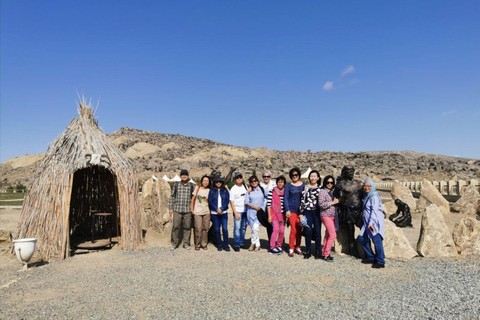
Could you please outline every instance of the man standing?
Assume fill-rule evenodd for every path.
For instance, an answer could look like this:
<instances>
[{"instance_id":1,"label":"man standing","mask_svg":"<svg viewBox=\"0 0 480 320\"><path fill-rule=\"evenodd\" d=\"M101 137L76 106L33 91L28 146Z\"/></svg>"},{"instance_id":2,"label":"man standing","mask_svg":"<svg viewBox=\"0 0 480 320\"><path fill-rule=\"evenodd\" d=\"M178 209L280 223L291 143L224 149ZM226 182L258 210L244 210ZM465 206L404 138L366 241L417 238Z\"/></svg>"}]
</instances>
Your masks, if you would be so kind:
<instances>
[{"instance_id":1,"label":"man standing","mask_svg":"<svg viewBox=\"0 0 480 320\"><path fill-rule=\"evenodd\" d=\"M247 219L245 203L245 196L247 191L244 183L242 174L237 172L234 176L235 185L231 187L230 194L230 201L231 207L233 211L234 225L234 251L239 252L240 248L244 243L247 223Z\"/></svg>"},{"instance_id":2,"label":"man standing","mask_svg":"<svg viewBox=\"0 0 480 320\"><path fill-rule=\"evenodd\" d=\"M348 251L355 256L358 257L358 253L355 244L355 225L362 227L359 224L363 223L362 206L362 192L363 184L360 180L354 179L354 175L355 171L354 167L350 165L347 165L342 168L341 175L337 180L337 183L335 187L335 198L339 199L338 211L339 217L339 223L342 228L339 233L346 232L346 237L348 241Z\"/></svg>"},{"instance_id":3,"label":"man standing","mask_svg":"<svg viewBox=\"0 0 480 320\"><path fill-rule=\"evenodd\" d=\"M190 249L190 239L192 216L190 208L191 199L194 188L193 184L188 182L189 178L189 174L187 170L183 169L180 172L181 181L174 184L169 202L169 213L173 218L172 241L173 239L171 250L175 250L180 244L183 239L183 247L186 249ZM180 239L180 234L183 229L183 235Z\"/></svg>"}]
</instances>

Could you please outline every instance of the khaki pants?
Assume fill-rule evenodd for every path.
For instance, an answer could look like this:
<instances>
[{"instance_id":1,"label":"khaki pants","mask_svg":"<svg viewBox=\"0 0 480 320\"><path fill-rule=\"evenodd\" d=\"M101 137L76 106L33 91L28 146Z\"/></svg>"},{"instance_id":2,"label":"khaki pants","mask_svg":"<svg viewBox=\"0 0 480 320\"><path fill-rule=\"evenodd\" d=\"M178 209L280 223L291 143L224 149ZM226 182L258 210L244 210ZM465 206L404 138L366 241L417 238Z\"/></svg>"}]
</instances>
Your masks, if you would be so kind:
<instances>
[{"instance_id":1,"label":"khaki pants","mask_svg":"<svg viewBox=\"0 0 480 320\"><path fill-rule=\"evenodd\" d=\"M180 245L180 241L183 240L183 246L190 246L190 237L192 222L191 213L182 213L174 212L173 217L173 227L172 232L173 244L176 248ZM180 234L184 235L180 239Z\"/></svg>"},{"instance_id":2,"label":"khaki pants","mask_svg":"<svg viewBox=\"0 0 480 320\"><path fill-rule=\"evenodd\" d=\"M207 246L208 238L208 232L210 225L210 213L203 215L194 215L195 237L195 246L198 247L205 247Z\"/></svg>"}]
</instances>

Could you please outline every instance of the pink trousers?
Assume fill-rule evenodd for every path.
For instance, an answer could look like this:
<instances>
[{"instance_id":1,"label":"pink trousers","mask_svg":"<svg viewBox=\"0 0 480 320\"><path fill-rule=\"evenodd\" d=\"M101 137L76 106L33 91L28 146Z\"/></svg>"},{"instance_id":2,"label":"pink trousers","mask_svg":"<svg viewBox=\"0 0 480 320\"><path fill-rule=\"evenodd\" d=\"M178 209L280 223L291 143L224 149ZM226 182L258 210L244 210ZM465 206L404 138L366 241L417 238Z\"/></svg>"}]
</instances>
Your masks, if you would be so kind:
<instances>
[{"instance_id":1,"label":"pink trousers","mask_svg":"<svg viewBox=\"0 0 480 320\"><path fill-rule=\"evenodd\" d=\"M272 221L273 230L270 241L270 249L273 249L278 247L282 247L283 241L284 239L285 225L283 221Z\"/></svg>"},{"instance_id":2,"label":"pink trousers","mask_svg":"<svg viewBox=\"0 0 480 320\"><path fill-rule=\"evenodd\" d=\"M321 217L321 220L325 227L324 245L322 251L322 256L326 257L330 255L331 249L335 239L336 239L335 223L334 221L335 217Z\"/></svg>"}]
</instances>

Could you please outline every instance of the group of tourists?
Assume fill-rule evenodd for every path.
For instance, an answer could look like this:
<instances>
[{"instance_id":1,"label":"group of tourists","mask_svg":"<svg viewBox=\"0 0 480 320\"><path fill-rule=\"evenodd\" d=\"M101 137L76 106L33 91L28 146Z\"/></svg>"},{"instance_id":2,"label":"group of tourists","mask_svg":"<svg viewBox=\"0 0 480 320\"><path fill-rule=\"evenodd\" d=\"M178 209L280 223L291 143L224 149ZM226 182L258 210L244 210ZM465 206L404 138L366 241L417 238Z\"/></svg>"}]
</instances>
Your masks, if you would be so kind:
<instances>
[{"instance_id":1,"label":"group of tourists","mask_svg":"<svg viewBox=\"0 0 480 320\"><path fill-rule=\"evenodd\" d=\"M211 221L214 232L217 251L230 251L228 228L228 207L233 213L233 250L238 253L244 246L247 225L251 230L251 239L248 251L261 251L259 232L261 226L265 227L268 235L268 253L275 255L283 254L285 228L290 227L287 253L290 258L299 255L306 259L313 258L333 262L331 251L340 227L344 225L352 254L357 256L354 234L356 226L362 229L358 238L366 254L361 263L372 264L372 268L383 268L385 264L383 245L384 231L384 217L381 200L372 180L360 181L353 178L354 170L352 166L345 166L336 184L335 178L330 174L322 179L317 169L310 171L307 182L302 182L300 168L294 168L289 171L290 183L281 175L273 181L271 170L265 170L262 175L263 181L259 181L256 175L249 177L247 185L242 174L237 172L233 175L234 185L228 190L224 178L218 175L212 178L206 175L201 178L198 187L189 182L189 174L187 170L180 170L181 181L173 186L169 204L170 213L173 217L172 242L172 251L182 244L185 249L190 249L190 233L193 216L195 250L208 250L208 237ZM300 249L302 234L305 238L305 253ZM323 246L321 240L321 225L325 228ZM375 245L375 252L372 251L371 242ZM316 244L312 249L312 238Z\"/></svg>"}]
</instances>

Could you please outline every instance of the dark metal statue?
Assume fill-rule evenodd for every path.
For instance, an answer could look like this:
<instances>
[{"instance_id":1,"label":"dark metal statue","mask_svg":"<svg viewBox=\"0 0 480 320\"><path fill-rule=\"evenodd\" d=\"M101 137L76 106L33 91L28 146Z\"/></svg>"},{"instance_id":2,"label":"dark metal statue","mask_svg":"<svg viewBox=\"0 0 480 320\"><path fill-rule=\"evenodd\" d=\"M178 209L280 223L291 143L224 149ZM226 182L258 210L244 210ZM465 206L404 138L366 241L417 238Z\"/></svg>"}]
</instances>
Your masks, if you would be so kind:
<instances>
[{"instance_id":1,"label":"dark metal statue","mask_svg":"<svg viewBox=\"0 0 480 320\"><path fill-rule=\"evenodd\" d=\"M337 178L337 182L335 188L335 198L339 199L338 209L339 219L339 224L346 226L347 232L348 242L350 246L350 251L354 256L358 256L355 244L355 225L360 228L363 224L362 207L363 184L360 180L354 179L355 170L353 166L347 165L342 168L341 176Z\"/></svg>"},{"instance_id":2,"label":"dark metal statue","mask_svg":"<svg viewBox=\"0 0 480 320\"><path fill-rule=\"evenodd\" d=\"M395 214L390 215L389 218L398 227L404 228L405 227L413 227L412 222L412 218L408 204L404 203L400 199L396 199L395 202L396 207L397 205L397 210Z\"/></svg>"}]
</instances>

